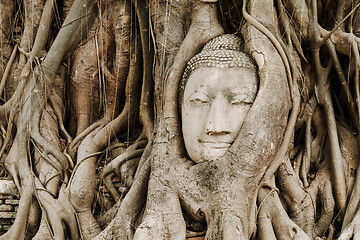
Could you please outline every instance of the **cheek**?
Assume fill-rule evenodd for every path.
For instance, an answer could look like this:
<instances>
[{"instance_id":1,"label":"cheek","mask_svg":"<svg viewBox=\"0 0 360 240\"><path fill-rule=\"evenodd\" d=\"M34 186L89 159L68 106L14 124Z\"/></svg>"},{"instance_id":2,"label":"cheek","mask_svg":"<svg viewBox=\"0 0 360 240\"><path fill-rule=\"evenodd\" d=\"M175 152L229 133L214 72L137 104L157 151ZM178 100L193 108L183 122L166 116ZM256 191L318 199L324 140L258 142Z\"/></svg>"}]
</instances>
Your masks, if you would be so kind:
<instances>
[{"instance_id":1,"label":"cheek","mask_svg":"<svg viewBox=\"0 0 360 240\"><path fill-rule=\"evenodd\" d=\"M185 108L186 109L182 111L182 131L184 140L187 145L193 142L196 135L194 132L194 129L196 129L196 123L193 115L189 109Z\"/></svg>"},{"instance_id":2,"label":"cheek","mask_svg":"<svg viewBox=\"0 0 360 240\"><path fill-rule=\"evenodd\" d=\"M234 106L233 108L229 109L228 116L229 122L231 122L231 126L230 126L235 133L237 134L241 127L244 121L246 116L249 111L251 106L249 105L245 105L247 106Z\"/></svg>"},{"instance_id":3,"label":"cheek","mask_svg":"<svg viewBox=\"0 0 360 240\"><path fill-rule=\"evenodd\" d=\"M199 135L203 131L204 131L205 122L208 116L207 117L206 109L203 107L195 107L190 105L192 104L188 104L182 108L182 121L183 131L186 130L191 130L191 132L187 134L189 134L195 136Z\"/></svg>"},{"instance_id":4,"label":"cheek","mask_svg":"<svg viewBox=\"0 0 360 240\"><path fill-rule=\"evenodd\" d=\"M201 147L199 142L198 139L202 131L202 127L198 117L199 116L198 111L194 111L189 108L182 109L182 131L186 150L190 158L191 159L196 162L200 161L201 157L200 156L200 151Z\"/></svg>"}]
</instances>

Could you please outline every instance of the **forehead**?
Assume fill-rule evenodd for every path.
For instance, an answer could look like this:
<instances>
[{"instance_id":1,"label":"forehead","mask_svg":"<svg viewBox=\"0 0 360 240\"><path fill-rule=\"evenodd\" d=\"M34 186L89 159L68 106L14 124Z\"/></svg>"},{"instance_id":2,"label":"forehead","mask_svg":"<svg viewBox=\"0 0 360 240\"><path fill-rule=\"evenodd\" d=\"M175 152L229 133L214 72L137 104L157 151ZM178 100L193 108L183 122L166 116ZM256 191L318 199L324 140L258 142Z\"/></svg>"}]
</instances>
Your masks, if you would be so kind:
<instances>
[{"instance_id":1,"label":"forehead","mask_svg":"<svg viewBox=\"0 0 360 240\"><path fill-rule=\"evenodd\" d=\"M200 90L209 92L210 91L224 90L228 90L236 92L241 91L252 92L256 93L258 85L258 81L256 72L246 68L223 68L225 69L217 68L202 67L197 69L190 75L185 88L184 97L192 92Z\"/></svg>"}]
</instances>

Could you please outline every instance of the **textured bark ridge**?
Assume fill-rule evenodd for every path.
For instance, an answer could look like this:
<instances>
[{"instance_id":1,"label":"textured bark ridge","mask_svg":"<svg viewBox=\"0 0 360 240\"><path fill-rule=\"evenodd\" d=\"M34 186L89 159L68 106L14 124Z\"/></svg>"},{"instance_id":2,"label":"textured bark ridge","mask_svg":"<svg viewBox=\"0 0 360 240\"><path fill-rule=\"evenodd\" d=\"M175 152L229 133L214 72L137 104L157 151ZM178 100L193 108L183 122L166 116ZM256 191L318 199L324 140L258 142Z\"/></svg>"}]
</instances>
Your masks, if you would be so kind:
<instances>
[{"instance_id":1,"label":"textured bark ridge","mask_svg":"<svg viewBox=\"0 0 360 240\"><path fill-rule=\"evenodd\" d=\"M360 239L360 213L359 208L360 178L357 170L359 162L360 99L359 58L360 1L338 0L193 0L189 1L153 0L60 0L13 1L3 0L0 4L0 160L0 177L12 179L20 195L15 222L0 239L218 239ZM204 94L199 89L189 103L213 110L212 106L225 106L221 111L237 107L247 109L244 119L238 119L241 126L233 141L207 142L210 150L227 149L222 156L195 162L184 143L179 88L187 63L202 50L205 44L223 34L234 34L244 39L244 50L255 67L259 86L255 97L249 100L238 93L233 94L236 83L223 95ZM225 129L207 130L209 135L226 136L232 131ZM207 81L219 77L216 71L208 70L213 75L200 75ZM227 120L233 115L224 113L219 119ZM233 76L223 69L223 76ZM238 79L245 81L245 72Z\"/></svg>"}]
</instances>

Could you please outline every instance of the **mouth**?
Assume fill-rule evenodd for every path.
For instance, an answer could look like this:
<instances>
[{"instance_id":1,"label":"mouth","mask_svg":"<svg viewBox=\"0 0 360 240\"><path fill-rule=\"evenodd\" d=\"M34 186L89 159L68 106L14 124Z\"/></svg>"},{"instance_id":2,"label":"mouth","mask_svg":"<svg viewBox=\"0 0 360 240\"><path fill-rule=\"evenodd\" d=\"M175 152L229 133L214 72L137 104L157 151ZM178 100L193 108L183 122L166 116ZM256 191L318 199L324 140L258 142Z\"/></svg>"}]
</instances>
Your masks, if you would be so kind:
<instances>
[{"instance_id":1,"label":"mouth","mask_svg":"<svg viewBox=\"0 0 360 240\"><path fill-rule=\"evenodd\" d=\"M233 141L221 141L207 140L199 139L199 142L206 146L206 147L210 148L219 149L223 149L228 148L232 145Z\"/></svg>"}]
</instances>

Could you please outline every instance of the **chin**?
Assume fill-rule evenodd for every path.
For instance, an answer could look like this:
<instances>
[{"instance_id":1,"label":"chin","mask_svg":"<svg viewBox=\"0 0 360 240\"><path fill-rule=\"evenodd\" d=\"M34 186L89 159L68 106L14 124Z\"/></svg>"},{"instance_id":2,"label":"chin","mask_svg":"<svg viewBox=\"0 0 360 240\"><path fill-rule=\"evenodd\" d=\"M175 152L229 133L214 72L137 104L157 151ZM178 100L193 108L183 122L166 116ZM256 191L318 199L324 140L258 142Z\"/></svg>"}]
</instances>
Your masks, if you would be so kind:
<instances>
[{"instance_id":1,"label":"chin","mask_svg":"<svg viewBox=\"0 0 360 240\"><path fill-rule=\"evenodd\" d=\"M214 148L209 151L208 149L203 152L207 152L207 154L203 153L198 160L199 161L194 161L197 163L205 162L207 161L211 161L219 159L225 155L228 149L229 148L216 149L218 148Z\"/></svg>"}]
</instances>

